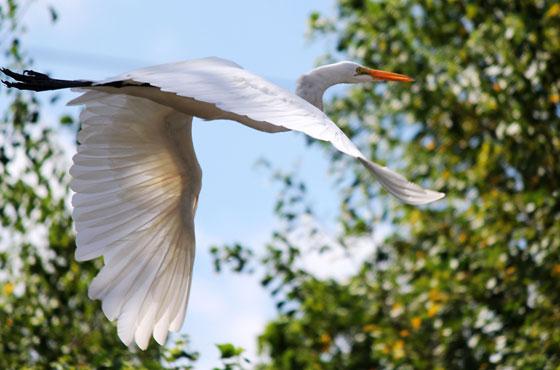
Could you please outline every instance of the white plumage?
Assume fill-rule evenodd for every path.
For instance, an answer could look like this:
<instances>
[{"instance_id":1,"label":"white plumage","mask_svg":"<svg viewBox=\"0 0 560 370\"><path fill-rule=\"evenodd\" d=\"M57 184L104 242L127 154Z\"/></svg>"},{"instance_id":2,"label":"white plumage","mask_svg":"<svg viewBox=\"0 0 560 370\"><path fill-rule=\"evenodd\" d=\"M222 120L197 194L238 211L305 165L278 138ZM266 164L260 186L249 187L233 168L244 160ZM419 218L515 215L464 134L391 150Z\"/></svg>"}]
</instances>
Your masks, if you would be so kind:
<instances>
[{"instance_id":1,"label":"white plumage","mask_svg":"<svg viewBox=\"0 0 560 370\"><path fill-rule=\"evenodd\" d=\"M82 129L78 137L80 144L70 172L73 177L71 187L75 194L72 201L74 207L73 216L77 233L77 245L76 258L81 261L103 256L105 265L89 288L89 298L102 300L103 311L110 320L118 320L118 335L127 346L134 340L140 348L145 349L152 334L158 343L163 344L169 330L179 330L183 321L189 292L195 250L194 215L201 183L201 171L194 153L191 137L192 118L167 107L133 96L105 94L93 91L84 94L79 101L87 106L81 115Z\"/></svg>"},{"instance_id":2,"label":"white plumage","mask_svg":"<svg viewBox=\"0 0 560 370\"><path fill-rule=\"evenodd\" d=\"M408 181L402 176L367 159L348 138L322 111L322 96L327 87L340 83L359 83L387 80L411 82L408 76L370 69L350 62L343 62L315 69L298 80L297 96L243 69L235 63L217 58L207 58L141 69L100 82L54 80L35 72L20 75L7 70L3 72L21 82L6 85L38 91L78 86L83 94L69 104L86 105L81 117L82 128L78 138L80 144L71 169L75 226L77 233L76 258L81 261L104 256L104 267L91 284L89 294L91 298L102 300L103 311L110 320L117 320L119 338L128 346L134 341L142 350L147 347L151 334L160 345L165 342L168 332L179 330L184 320L190 286L195 249L194 217L201 184L201 171L193 148L191 130L193 115L207 120L230 119L264 132L300 131L314 138L331 142L338 150L359 160L379 181L384 188L404 202L415 205L428 203L444 197L442 193L426 190Z\"/></svg>"}]
</instances>

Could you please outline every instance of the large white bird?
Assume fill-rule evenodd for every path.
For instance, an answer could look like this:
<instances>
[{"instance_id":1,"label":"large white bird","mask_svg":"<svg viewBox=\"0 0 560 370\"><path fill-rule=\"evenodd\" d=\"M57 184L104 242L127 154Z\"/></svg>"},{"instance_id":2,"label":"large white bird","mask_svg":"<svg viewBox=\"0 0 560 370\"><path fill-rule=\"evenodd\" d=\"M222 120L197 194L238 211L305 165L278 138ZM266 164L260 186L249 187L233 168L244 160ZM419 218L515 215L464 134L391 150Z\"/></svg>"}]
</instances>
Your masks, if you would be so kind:
<instances>
[{"instance_id":1,"label":"large white bird","mask_svg":"<svg viewBox=\"0 0 560 370\"><path fill-rule=\"evenodd\" d=\"M207 120L230 119L264 132L300 131L316 139L328 141L342 152L360 161L386 190L405 203L416 205L425 204L442 198L445 194L424 189L385 167L369 161L337 126L322 111L322 96L328 87L342 83L361 83L383 80L409 82L413 80L404 75L367 68L352 62L341 62L317 68L299 78L295 95L227 60L213 57L143 68L102 81L72 80L58 80L30 70L21 74L5 69L1 71L18 82L3 82L9 87L37 91L75 88L83 94L68 104L86 106L80 116L82 127L78 135L79 147L73 159L71 188L75 193L72 200L77 240L76 260L82 261L104 256L104 267L89 286L89 298L102 300L102 308L109 320L117 320L119 338L128 346L134 341L142 349L147 348L151 334L159 344L164 344L169 331L179 331L184 320L190 287L195 248L194 221L202 173L193 148L191 129L194 116Z\"/></svg>"}]
</instances>

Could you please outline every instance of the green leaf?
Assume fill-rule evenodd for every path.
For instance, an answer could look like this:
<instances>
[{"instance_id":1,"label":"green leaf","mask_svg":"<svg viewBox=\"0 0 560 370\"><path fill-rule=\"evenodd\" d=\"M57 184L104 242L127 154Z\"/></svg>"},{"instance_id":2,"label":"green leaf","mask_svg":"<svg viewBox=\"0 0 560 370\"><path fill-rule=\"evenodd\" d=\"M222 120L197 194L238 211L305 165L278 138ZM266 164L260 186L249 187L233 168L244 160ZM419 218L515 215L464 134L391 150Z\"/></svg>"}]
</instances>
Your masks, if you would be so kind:
<instances>
[{"instance_id":1,"label":"green leaf","mask_svg":"<svg viewBox=\"0 0 560 370\"><path fill-rule=\"evenodd\" d=\"M231 358L240 356L244 351L245 350L241 347L237 347L230 343L226 343L222 344L216 344L216 346L220 352L221 359L229 359Z\"/></svg>"}]
</instances>

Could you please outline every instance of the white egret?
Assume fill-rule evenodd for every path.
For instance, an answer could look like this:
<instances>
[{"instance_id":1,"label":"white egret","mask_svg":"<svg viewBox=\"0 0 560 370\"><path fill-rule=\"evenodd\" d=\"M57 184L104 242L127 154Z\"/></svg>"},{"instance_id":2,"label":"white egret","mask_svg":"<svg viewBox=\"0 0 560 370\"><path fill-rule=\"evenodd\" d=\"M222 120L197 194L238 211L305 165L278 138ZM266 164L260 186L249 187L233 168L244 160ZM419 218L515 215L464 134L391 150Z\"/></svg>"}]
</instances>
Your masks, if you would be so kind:
<instances>
[{"instance_id":1,"label":"white egret","mask_svg":"<svg viewBox=\"0 0 560 370\"><path fill-rule=\"evenodd\" d=\"M20 74L5 69L1 70L17 82L3 82L9 87L37 91L75 88L83 94L68 104L86 106L80 116L82 127L78 137L79 145L70 170L74 220L77 233L76 259L82 261L104 256L104 267L89 286L89 298L102 300L102 309L109 320L117 320L118 335L127 346L134 342L142 349L147 348L151 335L162 345L169 331L179 331L184 320L189 293L195 249L194 219L201 182L202 173L192 144L191 125L194 116L207 120L230 119L264 132L300 131L316 139L328 141L342 152L360 161L378 180L385 189L402 201L414 205L425 204L442 198L445 194L423 189L396 173L367 159L338 127L322 111L322 95L329 86L342 83L361 83L382 80L408 82L413 80L404 75L367 68L352 62L341 62L316 68L298 80L296 96L226 59L206 58L140 69L99 82L83 80L58 80L30 70Z\"/></svg>"}]
</instances>

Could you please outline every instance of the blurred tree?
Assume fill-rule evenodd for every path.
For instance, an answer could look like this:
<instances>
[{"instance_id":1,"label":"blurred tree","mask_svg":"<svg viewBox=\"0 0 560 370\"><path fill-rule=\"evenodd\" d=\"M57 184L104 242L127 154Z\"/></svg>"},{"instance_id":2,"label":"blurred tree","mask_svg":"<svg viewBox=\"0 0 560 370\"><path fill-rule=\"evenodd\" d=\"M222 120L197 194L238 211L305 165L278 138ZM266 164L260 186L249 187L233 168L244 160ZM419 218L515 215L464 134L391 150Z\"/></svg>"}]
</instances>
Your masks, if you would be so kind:
<instances>
[{"instance_id":1,"label":"blurred tree","mask_svg":"<svg viewBox=\"0 0 560 370\"><path fill-rule=\"evenodd\" d=\"M0 233L0 369L42 368L164 368L164 362L170 367L187 369L198 354L187 351L185 341L178 340L177 347L166 349L154 344L145 352L127 349L118 339L115 326L106 319L98 302L90 301L87 295L87 286L99 268L101 261L77 264L74 259L74 236L68 204L69 195L66 161L51 129L41 122L39 101L31 94L3 89L1 105L4 112L0 124L0 219L2 226ZM7 62L17 69L23 69L31 61L20 46L20 37L23 31L21 18L29 2L8 0L0 3L0 48ZM73 122L69 117L63 117L60 122L67 125ZM54 22L58 16L53 8L49 12Z\"/></svg>"},{"instance_id":2,"label":"blurred tree","mask_svg":"<svg viewBox=\"0 0 560 370\"><path fill-rule=\"evenodd\" d=\"M518 369L557 369L560 365L560 3L551 0L501 1L437 1L339 0L337 13L333 20L314 13L309 20L316 36L336 35L338 55L367 65L415 76L416 83L357 87L326 105L332 118L372 159L389 164L425 186L448 193L444 200L423 209L402 205L380 192L380 187L360 168L327 147L341 184L340 243L351 254L356 240L367 241L375 225L390 223L392 232L374 251L355 275L345 280L320 279L302 266L300 257L318 231L310 227L307 237L292 238L294 230L314 213L307 203L305 185L290 175L278 176L284 187L275 210L285 224L274 236L263 259L267 273L262 281L276 298L280 316L269 323L260 339L261 350L270 357L260 369ZM247 254L237 250L238 258L227 253L229 260L243 260ZM342 247L327 242L323 250Z\"/></svg>"}]
</instances>

